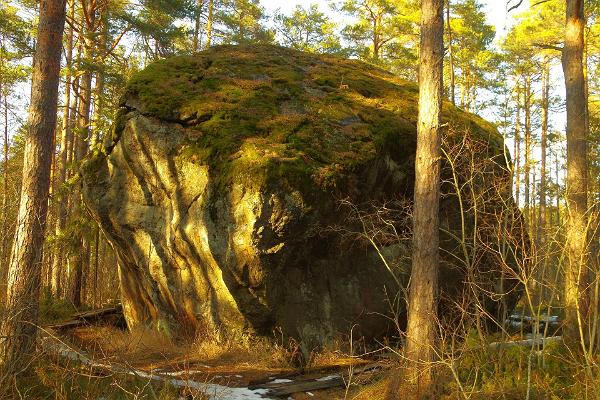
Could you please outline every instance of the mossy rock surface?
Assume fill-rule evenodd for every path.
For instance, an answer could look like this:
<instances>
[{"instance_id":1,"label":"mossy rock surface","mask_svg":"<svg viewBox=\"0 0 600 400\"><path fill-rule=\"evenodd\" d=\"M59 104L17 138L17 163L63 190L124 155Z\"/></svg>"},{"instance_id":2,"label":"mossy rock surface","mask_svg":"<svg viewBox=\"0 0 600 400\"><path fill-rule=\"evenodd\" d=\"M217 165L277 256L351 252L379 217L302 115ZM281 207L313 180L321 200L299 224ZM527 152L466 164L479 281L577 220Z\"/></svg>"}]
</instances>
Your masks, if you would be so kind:
<instances>
[{"instance_id":1,"label":"mossy rock surface","mask_svg":"<svg viewBox=\"0 0 600 400\"><path fill-rule=\"evenodd\" d=\"M418 88L414 83L404 81L383 70L358 61L305 53L274 46L221 46L193 56L176 57L153 63L130 80L112 135L105 143L105 151L89 161L84 169L84 198L120 257L121 290L129 325L152 322L166 329L205 329L231 332L249 330L267 335L280 327L284 334L300 339L306 348L324 343L358 324L366 338L390 334L388 320L376 314L389 315L389 300L407 285L410 243L374 233L375 248L363 228L379 229L375 220L365 225L360 217L384 204L396 204L387 210L397 233L409 230L404 210L398 206L412 199ZM461 223L459 197L451 194L455 179L462 191L471 187L463 182L477 182L477 192L487 192L490 201L478 208L488 211L511 208L510 181L502 138L490 123L445 103L443 119L448 125L446 136L447 148L469 148L488 174L469 180L469 168L463 155L446 164L442 214L446 232L470 233L475 225L472 217ZM443 236L443 283L447 294L458 293L465 273L455 233ZM485 270L487 288L499 276L488 263L495 255L481 253L472 267ZM453 174L449 166L463 169ZM508 217L519 222L517 213Z\"/></svg>"}]
</instances>

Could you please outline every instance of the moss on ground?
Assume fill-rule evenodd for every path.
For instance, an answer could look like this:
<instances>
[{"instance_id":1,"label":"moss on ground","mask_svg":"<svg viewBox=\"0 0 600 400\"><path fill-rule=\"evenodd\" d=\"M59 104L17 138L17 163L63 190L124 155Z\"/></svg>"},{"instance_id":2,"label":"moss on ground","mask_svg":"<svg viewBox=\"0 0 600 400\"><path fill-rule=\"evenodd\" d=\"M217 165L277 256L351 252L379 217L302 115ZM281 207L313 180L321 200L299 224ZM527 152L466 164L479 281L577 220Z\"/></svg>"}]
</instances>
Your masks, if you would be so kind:
<instances>
[{"instance_id":1,"label":"moss on ground","mask_svg":"<svg viewBox=\"0 0 600 400\"><path fill-rule=\"evenodd\" d=\"M143 113L160 119L181 122L191 133L179 156L209 165L218 172L220 184L228 184L240 174L251 175L254 170L267 179L292 173L291 185L305 189L314 185L322 187L333 186L348 173L355 171L385 153L402 163L413 155L415 147L418 89L415 84L400 79L387 72L366 63L329 56L309 54L270 45L220 46L194 56L178 56L153 63L133 77L127 88L126 99ZM453 132L476 135L491 143L496 154L502 153L503 141L494 126L474 115L463 112L445 103L443 119L454 127ZM123 129L122 114L116 129Z\"/></svg>"}]
</instances>

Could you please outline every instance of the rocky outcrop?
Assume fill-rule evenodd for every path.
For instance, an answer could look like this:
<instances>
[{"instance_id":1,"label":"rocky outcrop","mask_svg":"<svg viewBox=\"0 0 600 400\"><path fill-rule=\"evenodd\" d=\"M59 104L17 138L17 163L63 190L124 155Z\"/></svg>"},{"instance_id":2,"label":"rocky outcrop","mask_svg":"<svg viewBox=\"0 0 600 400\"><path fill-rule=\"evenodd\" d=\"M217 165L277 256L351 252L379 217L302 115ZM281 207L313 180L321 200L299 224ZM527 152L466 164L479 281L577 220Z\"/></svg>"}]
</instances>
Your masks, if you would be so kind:
<instances>
[{"instance_id":1,"label":"rocky outcrop","mask_svg":"<svg viewBox=\"0 0 600 400\"><path fill-rule=\"evenodd\" d=\"M310 349L356 327L355 333L374 338L389 333L392 310L403 324L404 303L395 299L403 294L410 268L408 233L411 226L404 206L412 197L418 87L377 68L357 61L308 54L272 46L242 47L218 47L194 56L176 57L154 63L135 76L129 84L111 137L106 139L103 149L88 160L83 169L84 201L118 255L124 312L129 325L152 323L159 329L234 333L248 330L267 336L280 329L284 335L300 339ZM502 139L493 126L478 118L445 104L444 118L449 124L447 144L452 162L446 162L442 218L442 284L446 299L464 292L464 282L470 282L483 290L510 292L515 286L505 268L511 268L511 256L499 253L498 215L520 241L519 220L510 197L510 179ZM500 302L486 294L477 299L490 311L496 311ZM477 240L470 242L477 222Z\"/></svg>"}]
</instances>

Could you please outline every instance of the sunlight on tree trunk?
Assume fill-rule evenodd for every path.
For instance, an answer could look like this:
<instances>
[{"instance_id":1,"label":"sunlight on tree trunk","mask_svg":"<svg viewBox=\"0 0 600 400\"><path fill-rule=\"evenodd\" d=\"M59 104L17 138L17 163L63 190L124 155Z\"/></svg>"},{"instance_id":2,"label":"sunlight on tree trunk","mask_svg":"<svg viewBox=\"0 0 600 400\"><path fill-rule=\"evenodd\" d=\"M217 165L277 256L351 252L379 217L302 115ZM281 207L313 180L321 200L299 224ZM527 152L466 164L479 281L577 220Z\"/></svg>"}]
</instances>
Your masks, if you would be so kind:
<instances>
[{"instance_id":1,"label":"sunlight on tree trunk","mask_svg":"<svg viewBox=\"0 0 600 400\"><path fill-rule=\"evenodd\" d=\"M65 19L65 0L42 0L40 4L40 13L32 79L31 102L28 119L29 131L26 138L22 186L17 226L9 270L6 309L7 314L2 322L0 333L3 341L0 347L0 364L4 372L1 376L8 377L26 368L36 340L41 272L42 252L47 211L53 138L53 133L56 124L58 91L62 37Z\"/></svg>"},{"instance_id":2,"label":"sunlight on tree trunk","mask_svg":"<svg viewBox=\"0 0 600 400\"><path fill-rule=\"evenodd\" d=\"M587 295L585 289L588 274L587 235L587 185L588 165L587 158L586 117L585 84L583 71L584 29L584 0L567 0L565 44L562 57L562 63L565 80L567 117L567 177L566 184L567 218L566 224L567 260L565 267L565 338L573 345L584 339L581 323L584 318L587 305Z\"/></svg>"},{"instance_id":3,"label":"sunlight on tree trunk","mask_svg":"<svg viewBox=\"0 0 600 400\"><path fill-rule=\"evenodd\" d=\"M437 321L439 252L439 217L441 126L441 113L443 90L442 80L443 68L443 0L423 0L421 4L422 17L421 24L419 87L419 108L414 193L412 270L409 290L407 335L406 342L406 357L411 364L408 377L411 382L415 383L418 396L428 392L433 381L433 369L431 363L435 360L437 341Z\"/></svg>"}]
</instances>

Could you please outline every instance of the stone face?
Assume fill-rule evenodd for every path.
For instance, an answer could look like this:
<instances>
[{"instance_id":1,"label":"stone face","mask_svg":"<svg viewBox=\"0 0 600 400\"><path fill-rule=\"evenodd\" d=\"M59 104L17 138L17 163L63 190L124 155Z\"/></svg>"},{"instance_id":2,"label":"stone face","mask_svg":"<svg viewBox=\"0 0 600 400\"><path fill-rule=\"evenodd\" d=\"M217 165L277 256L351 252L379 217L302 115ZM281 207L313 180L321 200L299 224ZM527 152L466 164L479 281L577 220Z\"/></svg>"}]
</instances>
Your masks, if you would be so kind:
<instances>
[{"instance_id":1,"label":"stone face","mask_svg":"<svg viewBox=\"0 0 600 400\"><path fill-rule=\"evenodd\" d=\"M411 225L398 205L412 198L417 108L417 87L377 68L355 61L307 54L272 46L219 47L193 57L178 57L157 62L135 76L128 86L111 136L105 140L103 151L92 156L83 167L84 201L119 257L121 295L128 324L154 323L158 329L232 333L246 330L269 336L275 331L301 340L308 349L351 331L371 339L390 333L392 303L403 325L404 303L393 300L406 287L410 263L410 242L394 239L393 231L403 238ZM510 224L520 225L510 198L510 180L502 140L494 127L479 118L445 104L444 119L450 124L447 143L479 143L476 158L485 163L488 174L478 178L478 192L490 192L480 211L505 210ZM442 238L442 285L446 298L461 293L466 276L483 277L481 287L497 289L501 274L496 268L495 237L480 235L490 246L467 263L460 261L465 249L457 238L463 234L458 197L448 193L442 200L442 221L447 232ZM452 176L464 183L470 169L465 166L454 176L446 165L444 192L453 192ZM468 216L463 230L472 236L474 220ZM394 225L387 225L371 215L376 209ZM491 311L498 309L498 303L486 298L481 301ZM502 280L503 292L514 288L514 281Z\"/></svg>"}]
</instances>

